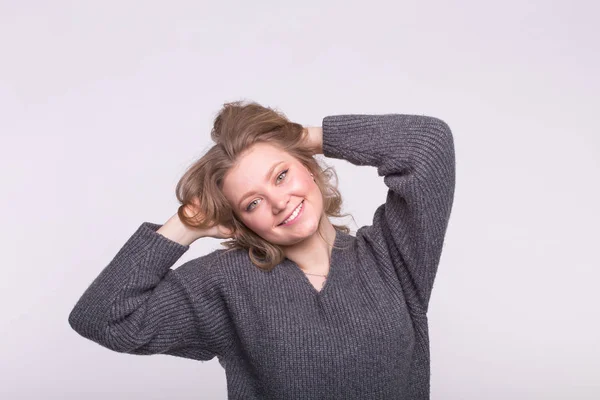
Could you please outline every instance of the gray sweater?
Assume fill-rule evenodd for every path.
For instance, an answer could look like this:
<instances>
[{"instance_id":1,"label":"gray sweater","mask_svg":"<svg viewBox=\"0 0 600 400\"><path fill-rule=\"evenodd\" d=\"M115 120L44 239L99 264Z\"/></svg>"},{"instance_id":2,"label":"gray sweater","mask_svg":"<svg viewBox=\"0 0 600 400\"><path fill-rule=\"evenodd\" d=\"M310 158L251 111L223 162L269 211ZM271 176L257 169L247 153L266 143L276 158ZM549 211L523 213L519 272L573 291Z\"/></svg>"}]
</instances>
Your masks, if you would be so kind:
<instances>
[{"instance_id":1,"label":"gray sweater","mask_svg":"<svg viewBox=\"0 0 600 400\"><path fill-rule=\"evenodd\" d=\"M246 251L219 249L171 269L188 248L155 232L161 225L143 222L82 295L69 315L69 323L79 334L114 351L138 355L165 354L199 360L211 360L216 356L225 370L229 399L430 399L430 363L427 310L453 202L455 182L455 166L453 137L447 124L438 118L417 115L385 114L328 116L323 119L323 153L326 157L343 159L353 164L374 166L388 188L386 201L375 210L372 225L361 226L354 236L337 231L331 257L330 275L320 292L315 289L297 265L287 258L268 273L253 265Z\"/></svg>"}]
</instances>

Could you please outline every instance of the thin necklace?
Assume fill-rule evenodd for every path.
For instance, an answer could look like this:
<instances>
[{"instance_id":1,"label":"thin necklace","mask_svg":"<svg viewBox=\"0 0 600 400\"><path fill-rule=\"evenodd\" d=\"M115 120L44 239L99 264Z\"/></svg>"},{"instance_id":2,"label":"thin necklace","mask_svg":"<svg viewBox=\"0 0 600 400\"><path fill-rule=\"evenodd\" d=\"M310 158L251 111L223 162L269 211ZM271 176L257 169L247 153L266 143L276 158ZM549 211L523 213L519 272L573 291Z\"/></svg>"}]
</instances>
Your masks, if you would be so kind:
<instances>
[{"instance_id":1,"label":"thin necklace","mask_svg":"<svg viewBox=\"0 0 600 400\"><path fill-rule=\"evenodd\" d=\"M324 275L320 274L316 274L308 273L303 271L304 273L305 274L310 275L323 277L323 278L327 279L328 274ZM329 261L330 263L331 261L331 256L330 254Z\"/></svg>"},{"instance_id":2,"label":"thin necklace","mask_svg":"<svg viewBox=\"0 0 600 400\"><path fill-rule=\"evenodd\" d=\"M327 278L327 275L325 275L315 274L309 273L303 272L308 275L318 276L322 277Z\"/></svg>"}]
</instances>

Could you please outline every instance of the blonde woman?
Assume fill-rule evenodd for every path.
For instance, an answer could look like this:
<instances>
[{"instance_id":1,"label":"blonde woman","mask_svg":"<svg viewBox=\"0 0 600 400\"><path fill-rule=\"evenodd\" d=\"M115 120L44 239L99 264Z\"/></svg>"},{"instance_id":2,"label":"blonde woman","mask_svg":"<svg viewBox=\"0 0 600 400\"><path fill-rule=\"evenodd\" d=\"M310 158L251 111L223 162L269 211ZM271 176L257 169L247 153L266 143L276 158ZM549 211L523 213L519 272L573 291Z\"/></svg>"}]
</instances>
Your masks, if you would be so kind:
<instances>
[{"instance_id":1,"label":"blonde woman","mask_svg":"<svg viewBox=\"0 0 600 400\"><path fill-rule=\"evenodd\" d=\"M306 127L288 120L283 113L253 102L226 103L215 119L211 137L216 144L188 169L175 188L181 207L163 226L144 221L79 299L68 321L79 334L114 351L139 355L164 354L206 361L217 357L226 372L228 399L429 399L430 367L427 310L453 202L455 179L454 141L447 123L434 117L400 114L326 116L321 127ZM335 170L319 166L315 154L375 167L389 189L385 203L375 211L371 225L361 226L353 237L348 227L331 223L329 217L341 217L342 198L334 183ZM193 242L206 236L225 239L224 248L172 268Z\"/></svg>"}]
</instances>

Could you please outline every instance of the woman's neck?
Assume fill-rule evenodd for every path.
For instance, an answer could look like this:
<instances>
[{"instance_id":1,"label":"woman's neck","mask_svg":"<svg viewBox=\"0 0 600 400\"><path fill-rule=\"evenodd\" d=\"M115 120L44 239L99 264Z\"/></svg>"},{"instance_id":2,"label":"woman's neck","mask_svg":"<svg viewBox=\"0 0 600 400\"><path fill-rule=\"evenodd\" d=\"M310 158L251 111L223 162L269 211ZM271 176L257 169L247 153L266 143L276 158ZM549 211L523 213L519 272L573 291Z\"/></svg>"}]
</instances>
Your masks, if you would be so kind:
<instances>
[{"instance_id":1,"label":"woman's neck","mask_svg":"<svg viewBox=\"0 0 600 400\"><path fill-rule=\"evenodd\" d=\"M325 214L322 215L320 223L320 236L318 231L308 238L299 243L283 249L286 257L297 264L304 272L324 275L328 274L332 249L336 235L335 229Z\"/></svg>"}]
</instances>

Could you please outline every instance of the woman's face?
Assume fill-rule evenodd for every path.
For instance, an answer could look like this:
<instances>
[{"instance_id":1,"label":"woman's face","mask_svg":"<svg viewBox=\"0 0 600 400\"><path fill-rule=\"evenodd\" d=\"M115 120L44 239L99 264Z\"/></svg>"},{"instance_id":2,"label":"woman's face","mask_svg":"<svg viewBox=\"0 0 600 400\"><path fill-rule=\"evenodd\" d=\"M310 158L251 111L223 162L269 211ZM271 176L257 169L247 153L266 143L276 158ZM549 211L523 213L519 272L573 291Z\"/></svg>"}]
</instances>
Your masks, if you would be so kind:
<instances>
[{"instance_id":1,"label":"woman's face","mask_svg":"<svg viewBox=\"0 0 600 400\"><path fill-rule=\"evenodd\" d=\"M323 210L323 200L321 192L307 168L290 154L272 145L265 143L257 143L245 152L239 159L237 164L226 174L223 184L223 193L230 203L236 215L243 221L246 226L264 239L272 243L287 246L298 243L316 233ZM291 224L280 224L288 218L302 202L300 212Z\"/></svg>"}]
</instances>

